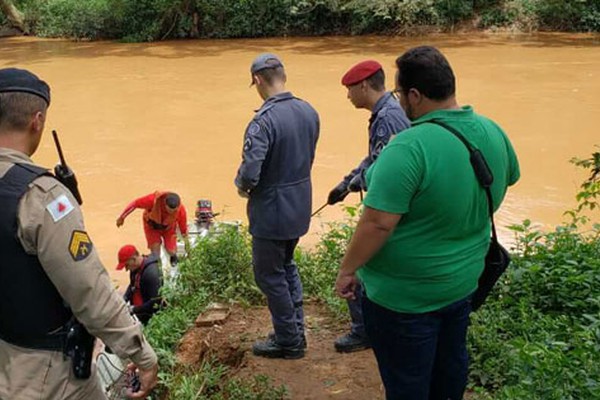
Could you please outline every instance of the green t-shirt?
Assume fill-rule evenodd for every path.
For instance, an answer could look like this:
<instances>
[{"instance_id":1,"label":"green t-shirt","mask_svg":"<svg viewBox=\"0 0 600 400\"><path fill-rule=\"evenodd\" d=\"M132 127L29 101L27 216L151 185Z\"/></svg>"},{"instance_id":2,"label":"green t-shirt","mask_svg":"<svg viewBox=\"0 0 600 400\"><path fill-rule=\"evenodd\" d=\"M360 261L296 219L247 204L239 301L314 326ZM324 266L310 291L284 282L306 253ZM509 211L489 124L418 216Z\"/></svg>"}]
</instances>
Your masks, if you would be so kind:
<instances>
[{"instance_id":1,"label":"green t-shirt","mask_svg":"<svg viewBox=\"0 0 600 400\"><path fill-rule=\"evenodd\" d=\"M423 122L435 119L455 128L475 147L481 150L493 173L492 195L494 200L494 209L498 208L504 197L508 186L514 184L520 177L518 161L511 144L503 131L494 122L473 112L472 107L466 106L461 109L434 111L413 122L415 126L396 136L383 150L366 175L368 192L363 204L376 210L402 215L400 222L379 252L357 272L366 287L368 298L378 304L397 312L420 313L436 310L458 301L474 291L483 268L490 238L490 225L486 194L477 182L469 160L469 154L463 143L447 130L437 125Z\"/></svg>"}]
</instances>

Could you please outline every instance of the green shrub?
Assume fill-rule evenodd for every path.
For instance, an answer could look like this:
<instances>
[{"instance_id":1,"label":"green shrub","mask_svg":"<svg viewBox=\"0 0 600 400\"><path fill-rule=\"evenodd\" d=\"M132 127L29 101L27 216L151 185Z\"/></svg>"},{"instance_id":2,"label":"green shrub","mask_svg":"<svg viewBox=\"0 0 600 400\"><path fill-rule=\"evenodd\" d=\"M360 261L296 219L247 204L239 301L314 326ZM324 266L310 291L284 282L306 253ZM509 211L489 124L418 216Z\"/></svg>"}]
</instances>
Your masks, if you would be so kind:
<instances>
[{"instance_id":1,"label":"green shrub","mask_svg":"<svg viewBox=\"0 0 600 400\"><path fill-rule=\"evenodd\" d=\"M568 214L572 219L549 233L534 229L529 221L512 227L517 236L516 254L507 273L482 309L472 316L472 326L469 333L469 344L472 361L470 373L471 383L478 390L480 398L489 398L485 391L491 392L494 399L520 399L547 400L600 398L600 225L595 223L590 231L584 225L590 219L581 213L588 209L595 209L600 192L598 168L600 164L600 154L594 153L590 159L573 161L576 165L590 169L592 173L578 194L579 206Z\"/></svg>"},{"instance_id":2,"label":"green shrub","mask_svg":"<svg viewBox=\"0 0 600 400\"><path fill-rule=\"evenodd\" d=\"M39 13L32 18L40 19L36 28L36 33L42 36L57 37L62 37L66 36L78 39L98 39L112 36L117 33L114 29L111 20L111 13L108 3L104 0L90 0L86 1L74 0L47 0L39 9Z\"/></svg>"}]
</instances>

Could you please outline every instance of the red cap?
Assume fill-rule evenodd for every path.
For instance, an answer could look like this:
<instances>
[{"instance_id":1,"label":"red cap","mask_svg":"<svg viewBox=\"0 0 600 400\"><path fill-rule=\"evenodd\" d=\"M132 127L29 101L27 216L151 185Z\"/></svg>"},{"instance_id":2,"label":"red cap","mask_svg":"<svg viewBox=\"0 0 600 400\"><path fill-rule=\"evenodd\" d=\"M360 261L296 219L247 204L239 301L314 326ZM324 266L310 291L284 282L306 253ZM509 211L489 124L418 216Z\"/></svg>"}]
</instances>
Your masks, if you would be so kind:
<instances>
[{"instance_id":1,"label":"red cap","mask_svg":"<svg viewBox=\"0 0 600 400\"><path fill-rule=\"evenodd\" d=\"M378 71L382 69L381 64L374 60L367 60L359 63L354 66L349 70L345 74L342 78L341 83L345 86L350 86L358 83L368 78L374 74Z\"/></svg>"},{"instance_id":2,"label":"red cap","mask_svg":"<svg viewBox=\"0 0 600 400\"><path fill-rule=\"evenodd\" d=\"M117 270L121 270L124 268L127 261L138 253L138 252L135 246L131 245L126 245L122 247L121 248L118 253L118 259L119 263L116 268Z\"/></svg>"}]
</instances>

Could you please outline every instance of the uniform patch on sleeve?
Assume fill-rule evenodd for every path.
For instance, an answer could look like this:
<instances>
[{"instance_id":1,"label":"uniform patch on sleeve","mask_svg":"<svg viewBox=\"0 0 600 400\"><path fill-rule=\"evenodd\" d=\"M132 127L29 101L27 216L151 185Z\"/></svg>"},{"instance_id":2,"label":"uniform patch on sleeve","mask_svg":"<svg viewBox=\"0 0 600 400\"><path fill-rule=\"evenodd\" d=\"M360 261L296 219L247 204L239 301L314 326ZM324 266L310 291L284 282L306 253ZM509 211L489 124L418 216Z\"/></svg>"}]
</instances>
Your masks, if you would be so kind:
<instances>
[{"instance_id":1,"label":"uniform patch on sleeve","mask_svg":"<svg viewBox=\"0 0 600 400\"><path fill-rule=\"evenodd\" d=\"M260 125L256 122L253 121L248 128L248 133L249 135L253 135L257 134L260 130Z\"/></svg>"},{"instance_id":2,"label":"uniform patch on sleeve","mask_svg":"<svg viewBox=\"0 0 600 400\"><path fill-rule=\"evenodd\" d=\"M54 222L57 222L62 219L74 210L74 206L65 194L61 195L46 206L47 210L52 217Z\"/></svg>"},{"instance_id":3,"label":"uniform patch on sleeve","mask_svg":"<svg viewBox=\"0 0 600 400\"><path fill-rule=\"evenodd\" d=\"M386 126L383 125L383 124L378 127L376 134L379 137L384 137L388 134Z\"/></svg>"},{"instance_id":4,"label":"uniform patch on sleeve","mask_svg":"<svg viewBox=\"0 0 600 400\"><path fill-rule=\"evenodd\" d=\"M83 231L74 230L71 236L69 247L69 251L74 261L80 261L87 258L92 251L93 246L91 241L87 233Z\"/></svg>"}]
</instances>

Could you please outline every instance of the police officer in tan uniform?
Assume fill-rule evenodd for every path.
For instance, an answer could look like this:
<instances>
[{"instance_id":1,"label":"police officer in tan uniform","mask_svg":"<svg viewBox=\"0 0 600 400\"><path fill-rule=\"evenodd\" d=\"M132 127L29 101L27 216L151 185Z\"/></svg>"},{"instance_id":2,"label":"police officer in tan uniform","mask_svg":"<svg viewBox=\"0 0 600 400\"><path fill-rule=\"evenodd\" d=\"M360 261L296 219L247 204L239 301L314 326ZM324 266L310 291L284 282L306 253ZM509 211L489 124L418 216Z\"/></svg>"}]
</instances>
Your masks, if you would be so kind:
<instances>
[{"instance_id":1,"label":"police officer in tan uniform","mask_svg":"<svg viewBox=\"0 0 600 400\"><path fill-rule=\"evenodd\" d=\"M143 336L140 323L133 319L121 297L114 288L85 229L80 208L70 191L44 169L34 165L30 157L36 150L40 142L50 101L50 90L47 84L28 71L12 68L0 70L0 254L0 388L0 400L57 399L106 399L94 370L89 379L79 379L74 376L71 359L64 356L63 349L69 322L76 319L94 336L101 339L121 358L130 360L138 370L141 387L137 392L127 394L132 398L145 398L157 382L157 357Z\"/></svg>"}]
</instances>

